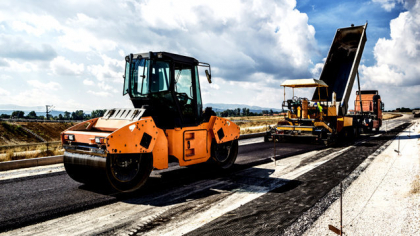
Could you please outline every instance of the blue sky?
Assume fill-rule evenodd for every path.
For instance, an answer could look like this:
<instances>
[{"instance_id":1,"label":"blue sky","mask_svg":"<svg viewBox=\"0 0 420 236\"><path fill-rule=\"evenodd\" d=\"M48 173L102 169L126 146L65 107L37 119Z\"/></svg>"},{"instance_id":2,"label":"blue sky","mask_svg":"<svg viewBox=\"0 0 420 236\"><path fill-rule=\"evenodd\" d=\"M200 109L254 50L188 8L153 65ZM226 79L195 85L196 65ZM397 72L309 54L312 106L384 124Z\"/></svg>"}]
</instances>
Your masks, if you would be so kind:
<instances>
[{"instance_id":1,"label":"blue sky","mask_svg":"<svg viewBox=\"0 0 420 236\"><path fill-rule=\"evenodd\" d=\"M82 0L64 1L6 1L0 1L0 105L41 107L47 104L53 104L56 110L88 110L118 107L132 107L129 98L122 96L122 78L125 54L153 51L167 51L195 57L200 61L212 64L213 83L209 85L203 77L201 85L204 103L229 103L281 108L283 90L278 86L287 79L318 78L337 28L347 27L351 24L362 25L368 20L367 41L359 70L363 89L378 89L388 110L398 107L420 107L420 2L412 0L379 0L363 1L359 0L335 1L250 0L212 1L197 0L193 1L184 0L172 1L163 0L143 1L86 1ZM300 96L311 97L312 91L304 90Z\"/></svg>"}]
</instances>

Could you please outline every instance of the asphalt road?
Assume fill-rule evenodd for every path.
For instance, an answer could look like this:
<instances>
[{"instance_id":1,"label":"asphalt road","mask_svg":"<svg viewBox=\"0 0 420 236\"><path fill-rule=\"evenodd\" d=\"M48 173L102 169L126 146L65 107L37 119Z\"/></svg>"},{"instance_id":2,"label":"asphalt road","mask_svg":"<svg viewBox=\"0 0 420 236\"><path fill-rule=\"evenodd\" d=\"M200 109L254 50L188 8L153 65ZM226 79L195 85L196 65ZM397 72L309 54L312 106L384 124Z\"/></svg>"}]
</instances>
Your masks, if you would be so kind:
<instances>
[{"instance_id":1,"label":"asphalt road","mask_svg":"<svg viewBox=\"0 0 420 236\"><path fill-rule=\"evenodd\" d=\"M95 188L78 183L73 180L64 172L58 172L58 173L39 175L23 178L0 181L0 206L2 210L0 212L0 231L3 231L42 221L56 217L112 203L132 196L121 195L109 189L104 189L99 186ZM166 170L154 171L144 189L140 194L152 194L158 191L174 189L178 186L208 178L216 178L231 173L225 172L215 171L215 167L208 164L204 164L186 168L173 164ZM257 138L252 140L247 140L248 143L253 141L257 143L240 146L239 152L235 167L232 171L234 172L259 163L267 162L267 156L273 156L274 145L271 143L263 143L261 138ZM318 145L310 144L299 144L277 143L276 148L279 158L306 151L322 148Z\"/></svg>"},{"instance_id":2,"label":"asphalt road","mask_svg":"<svg viewBox=\"0 0 420 236\"><path fill-rule=\"evenodd\" d=\"M243 235L247 233L270 232L275 229L277 233L289 225L303 212L307 210L320 198L363 161L367 156L393 137L394 133L382 133L381 138L362 137L361 140L369 140L350 148L344 146L325 149L319 145L299 143L276 143L277 159L286 166L281 169L282 175L298 171L295 179L281 179L269 177L272 173L278 170L278 165L272 171L269 167L274 152L273 143L263 143L261 138L240 141L239 156L232 171L219 171L209 164L204 164L186 168L172 165L166 170L153 172L148 182L141 192L130 195L122 195L107 189L82 185L69 178L65 172L60 172L0 181L0 231L13 230L39 222L81 214L87 210L95 211L102 208L111 208L118 205L122 210L127 203L132 210L134 206L143 208L135 212L139 219L122 220L116 225L98 229L93 226L86 233L114 234L129 229L136 234L151 233L160 228L169 228L180 219L175 215L179 214L194 218L196 213L203 211L190 207L200 203L208 210L215 205L220 204L228 198L237 198L229 205L241 204L227 213L220 211L222 215L203 225L185 232L193 235L236 234ZM251 196L247 201L237 197L238 189L243 189L255 195L254 187L258 189L255 200ZM153 211L157 216L148 223L138 223L142 218L140 212L150 216L149 211ZM311 169L306 167L329 155L340 152L345 151L338 156L334 156ZM388 122L388 129L409 121L409 116ZM333 178L328 173L333 171L342 173ZM166 210L162 213L157 212L162 206ZM265 168L255 168L259 165ZM313 153L305 156L308 152ZM65 225L54 225L60 227ZM69 227L68 232L72 232Z\"/></svg>"}]
</instances>

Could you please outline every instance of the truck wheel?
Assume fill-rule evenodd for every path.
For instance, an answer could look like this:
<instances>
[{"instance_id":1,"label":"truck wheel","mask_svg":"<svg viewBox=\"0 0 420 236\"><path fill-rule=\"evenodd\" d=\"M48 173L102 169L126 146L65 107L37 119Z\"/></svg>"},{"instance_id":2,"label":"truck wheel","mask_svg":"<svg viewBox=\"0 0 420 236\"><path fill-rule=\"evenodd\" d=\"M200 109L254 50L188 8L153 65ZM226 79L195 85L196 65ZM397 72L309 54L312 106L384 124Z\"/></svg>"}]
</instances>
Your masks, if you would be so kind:
<instances>
[{"instance_id":1,"label":"truck wheel","mask_svg":"<svg viewBox=\"0 0 420 236\"><path fill-rule=\"evenodd\" d=\"M217 164L218 165L223 169L227 169L231 167L234 163L237 157L238 151L238 140L235 140L219 144L217 144L213 139L212 146L212 157Z\"/></svg>"},{"instance_id":2,"label":"truck wheel","mask_svg":"<svg viewBox=\"0 0 420 236\"><path fill-rule=\"evenodd\" d=\"M266 134L264 137L264 142L268 142L268 138Z\"/></svg>"},{"instance_id":3,"label":"truck wheel","mask_svg":"<svg viewBox=\"0 0 420 236\"><path fill-rule=\"evenodd\" d=\"M153 159L152 154L148 153L146 154L112 154L107 157L107 173L108 179L112 187L119 191L124 192L132 192L138 189L144 185L148 178L153 168Z\"/></svg>"}]
</instances>

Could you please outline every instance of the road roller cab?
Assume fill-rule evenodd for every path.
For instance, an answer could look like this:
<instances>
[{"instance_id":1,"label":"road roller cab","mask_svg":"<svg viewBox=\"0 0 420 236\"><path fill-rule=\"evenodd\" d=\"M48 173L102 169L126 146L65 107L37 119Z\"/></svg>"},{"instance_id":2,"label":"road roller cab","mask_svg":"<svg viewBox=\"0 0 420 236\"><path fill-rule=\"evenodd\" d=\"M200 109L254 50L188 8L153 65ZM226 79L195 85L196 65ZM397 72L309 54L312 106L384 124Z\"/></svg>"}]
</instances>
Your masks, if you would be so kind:
<instances>
[{"instance_id":1,"label":"road roller cab","mask_svg":"<svg viewBox=\"0 0 420 236\"><path fill-rule=\"evenodd\" d=\"M127 109L109 109L103 117L90 120L77 124L62 133L62 140L65 151L64 162L67 173L75 180L87 184L105 180L118 190L125 192L137 190L145 183L153 168L158 169L168 168L169 159L177 160L180 166L186 166L206 162L211 158L222 168L232 167L238 152L239 127L231 121L216 116L210 107L203 112L198 70L198 67L207 67L206 73L207 79L211 83L210 64L202 63L193 58L164 52L151 52L139 54L131 54L126 56L123 95L128 94L135 108Z\"/></svg>"}]
</instances>

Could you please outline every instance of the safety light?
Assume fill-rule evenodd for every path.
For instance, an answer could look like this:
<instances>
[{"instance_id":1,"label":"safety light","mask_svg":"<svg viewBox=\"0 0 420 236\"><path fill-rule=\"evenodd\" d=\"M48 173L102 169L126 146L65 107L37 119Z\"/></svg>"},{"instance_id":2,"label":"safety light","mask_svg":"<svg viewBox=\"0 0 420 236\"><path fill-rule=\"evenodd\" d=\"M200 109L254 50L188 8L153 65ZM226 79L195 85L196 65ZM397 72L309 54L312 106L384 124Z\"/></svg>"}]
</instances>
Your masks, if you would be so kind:
<instances>
[{"instance_id":1,"label":"safety light","mask_svg":"<svg viewBox=\"0 0 420 236\"><path fill-rule=\"evenodd\" d=\"M157 57L160 58L162 58L163 54L162 56L162 53L157 53Z\"/></svg>"},{"instance_id":2,"label":"safety light","mask_svg":"<svg viewBox=\"0 0 420 236\"><path fill-rule=\"evenodd\" d=\"M72 134L65 134L64 137L65 140L74 141L75 139L74 135Z\"/></svg>"},{"instance_id":3,"label":"safety light","mask_svg":"<svg viewBox=\"0 0 420 236\"><path fill-rule=\"evenodd\" d=\"M103 137L95 137L95 141L97 144L101 144L105 143L105 138Z\"/></svg>"}]
</instances>

